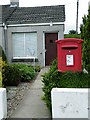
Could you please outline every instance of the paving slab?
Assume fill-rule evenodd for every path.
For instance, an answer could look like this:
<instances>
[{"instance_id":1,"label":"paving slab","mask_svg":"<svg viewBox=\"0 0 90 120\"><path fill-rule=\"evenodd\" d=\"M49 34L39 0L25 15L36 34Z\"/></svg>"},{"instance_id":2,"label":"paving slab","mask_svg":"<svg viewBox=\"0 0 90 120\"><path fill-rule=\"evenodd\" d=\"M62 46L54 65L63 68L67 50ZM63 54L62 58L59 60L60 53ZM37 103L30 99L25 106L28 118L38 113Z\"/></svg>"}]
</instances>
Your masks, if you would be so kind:
<instances>
[{"instance_id":1,"label":"paving slab","mask_svg":"<svg viewBox=\"0 0 90 120\"><path fill-rule=\"evenodd\" d=\"M51 118L51 116L50 112L47 107L45 103L46 102L42 100L42 97L44 93L43 94L42 87L43 85L41 79L42 81L42 79L41 75L49 70L49 67L46 67L42 69L41 70L36 79L32 84L30 88L31 89L28 89L22 100L19 105L18 105L16 110L15 110L11 116L11 118Z\"/></svg>"}]
</instances>

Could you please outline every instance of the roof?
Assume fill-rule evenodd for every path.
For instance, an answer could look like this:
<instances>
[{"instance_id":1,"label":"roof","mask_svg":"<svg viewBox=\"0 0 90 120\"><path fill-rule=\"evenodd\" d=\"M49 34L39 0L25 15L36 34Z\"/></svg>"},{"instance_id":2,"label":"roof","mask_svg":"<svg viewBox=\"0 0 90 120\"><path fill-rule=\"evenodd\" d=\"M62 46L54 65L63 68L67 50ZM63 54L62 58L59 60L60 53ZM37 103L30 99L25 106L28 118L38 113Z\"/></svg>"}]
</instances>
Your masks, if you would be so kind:
<instances>
[{"instance_id":1,"label":"roof","mask_svg":"<svg viewBox=\"0 0 90 120\"><path fill-rule=\"evenodd\" d=\"M58 5L54 6L49 6L33 7L18 7L10 8L10 6L5 8L4 6L3 13L3 21L5 21L6 19L8 25L9 24L26 24L39 23L43 23L58 22L64 22L65 20L65 6L63 5Z\"/></svg>"},{"instance_id":2,"label":"roof","mask_svg":"<svg viewBox=\"0 0 90 120\"><path fill-rule=\"evenodd\" d=\"M5 22L9 19L7 18L10 18L16 8L12 7L9 6L11 5L3 5L2 8L2 21Z\"/></svg>"}]
</instances>

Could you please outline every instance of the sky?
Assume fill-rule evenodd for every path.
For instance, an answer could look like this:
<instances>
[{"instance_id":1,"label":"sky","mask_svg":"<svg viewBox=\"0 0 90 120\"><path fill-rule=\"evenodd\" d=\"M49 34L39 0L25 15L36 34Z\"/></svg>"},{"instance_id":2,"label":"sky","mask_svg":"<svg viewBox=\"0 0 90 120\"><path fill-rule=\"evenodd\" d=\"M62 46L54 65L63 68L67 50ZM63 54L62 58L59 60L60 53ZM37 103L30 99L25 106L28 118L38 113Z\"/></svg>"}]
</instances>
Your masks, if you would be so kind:
<instances>
[{"instance_id":1,"label":"sky","mask_svg":"<svg viewBox=\"0 0 90 120\"><path fill-rule=\"evenodd\" d=\"M19 6L22 7L28 7L39 6L43 6L58 5L65 5L65 18L66 16L65 25L65 32L63 32L67 34L70 30L76 30L76 16L77 4L77 0L19 0ZM80 33L79 27L80 29L80 25L82 22L82 18L85 14L86 16L88 12L88 3L90 0L79 0L79 14L78 18L79 16L78 21L78 30ZM10 0L0 0L0 5L5 4L9 4L10 2Z\"/></svg>"}]
</instances>

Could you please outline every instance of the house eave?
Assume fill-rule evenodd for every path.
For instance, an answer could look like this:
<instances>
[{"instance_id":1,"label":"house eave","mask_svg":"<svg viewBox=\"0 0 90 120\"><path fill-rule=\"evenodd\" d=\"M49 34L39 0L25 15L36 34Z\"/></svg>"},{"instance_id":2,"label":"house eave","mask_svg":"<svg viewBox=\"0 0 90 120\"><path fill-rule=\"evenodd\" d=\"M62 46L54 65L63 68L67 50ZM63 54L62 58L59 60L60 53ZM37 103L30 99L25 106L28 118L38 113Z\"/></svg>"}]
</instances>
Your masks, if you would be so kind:
<instances>
[{"instance_id":1,"label":"house eave","mask_svg":"<svg viewBox=\"0 0 90 120\"><path fill-rule=\"evenodd\" d=\"M21 27L28 26L47 26L60 25L64 25L64 22L52 22L48 23L39 23L27 24L11 24L6 26L11 27L20 27L23 26Z\"/></svg>"}]
</instances>

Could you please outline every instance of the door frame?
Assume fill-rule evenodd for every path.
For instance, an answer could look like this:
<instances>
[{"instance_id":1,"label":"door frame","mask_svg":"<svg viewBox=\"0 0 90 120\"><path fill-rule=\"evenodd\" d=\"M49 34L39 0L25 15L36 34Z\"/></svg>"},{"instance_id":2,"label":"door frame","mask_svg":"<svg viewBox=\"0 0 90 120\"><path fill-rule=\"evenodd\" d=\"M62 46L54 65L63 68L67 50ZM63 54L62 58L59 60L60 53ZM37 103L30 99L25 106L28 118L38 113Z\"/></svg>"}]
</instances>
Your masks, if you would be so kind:
<instances>
[{"instance_id":1,"label":"door frame","mask_svg":"<svg viewBox=\"0 0 90 120\"><path fill-rule=\"evenodd\" d=\"M58 35L58 39L59 37L59 31L46 31L48 32L43 32L43 50L45 50L45 34L48 33L57 33ZM45 56L46 52L44 52L43 55L44 63L44 68L45 66L45 62L46 64L45 58L46 54Z\"/></svg>"}]
</instances>

